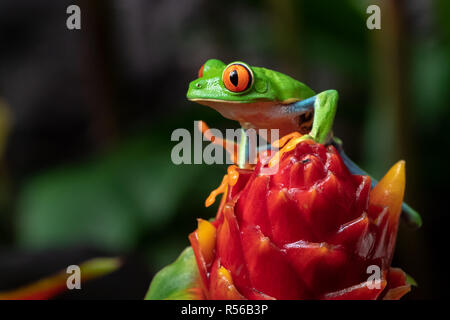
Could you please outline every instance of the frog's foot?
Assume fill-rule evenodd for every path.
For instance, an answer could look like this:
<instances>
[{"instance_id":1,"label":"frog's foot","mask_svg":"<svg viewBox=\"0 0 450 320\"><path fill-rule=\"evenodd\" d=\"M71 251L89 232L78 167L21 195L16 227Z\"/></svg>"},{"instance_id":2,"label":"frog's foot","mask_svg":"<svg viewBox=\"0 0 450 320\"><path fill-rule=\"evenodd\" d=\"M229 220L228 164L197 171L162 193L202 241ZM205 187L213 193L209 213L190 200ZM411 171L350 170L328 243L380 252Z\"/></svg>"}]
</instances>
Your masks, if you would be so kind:
<instances>
[{"instance_id":1,"label":"frog's foot","mask_svg":"<svg viewBox=\"0 0 450 320\"><path fill-rule=\"evenodd\" d=\"M238 153L238 146L235 142L224 139L221 138L213 135L209 129L210 129L206 123L204 121L200 120L199 122L198 120L198 129L206 139L210 141L214 144L222 146L230 155L232 162L236 164L238 161L237 157Z\"/></svg>"},{"instance_id":2,"label":"frog's foot","mask_svg":"<svg viewBox=\"0 0 450 320\"><path fill-rule=\"evenodd\" d=\"M269 161L269 167L272 167L278 163L284 153L288 152L294 149L298 143L307 140L315 140L309 135L303 135L298 132L294 132L287 135L276 141L272 144L274 148L280 149L275 154Z\"/></svg>"},{"instance_id":3,"label":"frog's foot","mask_svg":"<svg viewBox=\"0 0 450 320\"><path fill-rule=\"evenodd\" d=\"M287 142L293 139L296 139L304 135L296 131L295 131L291 133L286 135L280 139L272 143L272 146L279 149L286 145Z\"/></svg>"},{"instance_id":4,"label":"frog's foot","mask_svg":"<svg viewBox=\"0 0 450 320\"><path fill-rule=\"evenodd\" d=\"M208 197L205 202L205 207L209 207L210 206L214 203L216 198L219 194L223 193L223 199L225 198L228 190L228 186L233 186L236 184L239 177L239 172L237 171L238 167L235 165L230 165L227 170L227 174L224 177L219 187L212 191Z\"/></svg>"}]
</instances>

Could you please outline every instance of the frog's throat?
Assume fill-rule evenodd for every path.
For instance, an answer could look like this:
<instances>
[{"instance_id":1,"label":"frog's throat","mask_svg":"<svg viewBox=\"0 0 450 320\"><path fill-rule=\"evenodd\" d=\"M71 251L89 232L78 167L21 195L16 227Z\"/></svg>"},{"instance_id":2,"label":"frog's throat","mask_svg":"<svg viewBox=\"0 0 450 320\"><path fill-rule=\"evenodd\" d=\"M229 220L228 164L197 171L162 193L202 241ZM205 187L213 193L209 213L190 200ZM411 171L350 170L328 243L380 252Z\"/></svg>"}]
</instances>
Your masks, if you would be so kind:
<instances>
[{"instance_id":1,"label":"frog's throat","mask_svg":"<svg viewBox=\"0 0 450 320\"><path fill-rule=\"evenodd\" d=\"M295 98L290 98L282 101L278 101L264 100L262 99L258 101L246 100L225 100L209 98L188 98L189 101L197 102L197 103L206 105L208 102L217 103L238 104L245 104L261 102L271 102L280 104L285 105L291 104L299 101L299 99Z\"/></svg>"},{"instance_id":2,"label":"frog's throat","mask_svg":"<svg viewBox=\"0 0 450 320\"><path fill-rule=\"evenodd\" d=\"M255 101L251 102L243 101L229 101L213 99L196 99L190 99L190 100L209 107L217 111L226 118L237 121L245 128L266 129L280 129L280 136L296 131L303 133L309 132L313 119L313 106L300 110L293 108L292 102L289 103L277 101Z\"/></svg>"}]
</instances>

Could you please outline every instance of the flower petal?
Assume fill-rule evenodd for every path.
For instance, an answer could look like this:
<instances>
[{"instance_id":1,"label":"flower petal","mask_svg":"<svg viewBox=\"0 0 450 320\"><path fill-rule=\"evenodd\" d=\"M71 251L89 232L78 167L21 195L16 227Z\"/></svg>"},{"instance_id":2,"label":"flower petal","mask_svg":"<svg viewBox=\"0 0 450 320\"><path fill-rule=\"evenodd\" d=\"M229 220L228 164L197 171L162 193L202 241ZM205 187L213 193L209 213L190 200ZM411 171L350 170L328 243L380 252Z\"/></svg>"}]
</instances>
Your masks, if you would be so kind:
<instances>
[{"instance_id":1,"label":"flower petal","mask_svg":"<svg viewBox=\"0 0 450 320\"><path fill-rule=\"evenodd\" d=\"M227 269L222 266L220 266L219 259L217 259L212 268L211 273L210 286L209 290L210 294L210 298L216 300L246 300L245 297L240 294L235 286L234 286L231 274Z\"/></svg>"},{"instance_id":2,"label":"flower petal","mask_svg":"<svg viewBox=\"0 0 450 320\"><path fill-rule=\"evenodd\" d=\"M397 268L390 268L388 276L388 290L384 296L382 300L398 300L407 293L411 290L411 285L407 283L406 279L406 275L401 269Z\"/></svg>"},{"instance_id":3,"label":"flower petal","mask_svg":"<svg viewBox=\"0 0 450 320\"><path fill-rule=\"evenodd\" d=\"M240 231L233 211L233 207L228 203L224 208L224 218L223 223L219 226L217 238L217 253L221 260L221 265L228 269L233 276L236 286L240 289L251 286L250 284L241 245Z\"/></svg>"},{"instance_id":4,"label":"flower petal","mask_svg":"<svg viewBox=\"0 0 450 320\"><path fill-rule=\"evenodd\" d=\"M270 236L271 233L269 221L267 215L266 198L269 186L270 177L262 175L263 176L257 176L245 189L241 195L235 207L235 213L240 226L244 228L248 226L259 226L264 235Z\"/></svg>"},{"instance_id":5,"label":"flower petal","mask_svg":"<svg viewBox=\"0 0 450 320\"><path fill-rule=\"evenodd\" d=\"M381 280L380 283L379 288L370 288L374 284L370 281L364 282L357 285L324 295L322 299L329 300L373 300L377 299L380 294L386 286L386 280Z\"/></svg>"},{"instance_id":6,"label":"flower petal","mask_svg":"<svg viewBox=\"0 0 450 320\"><path fill-rule=\"evenodd\" d=\"M216 228L209 222L205 220L201 219L197 219L198 223L197 236L199 247L204 258L207 269L211 265L214 259L215 254L216 236Z\"/></svg>"},{"instance_id":7,"label":"flower petal","mask_svg":"<svg viewBox=\"0 0 450 320\"><path fill-rule=\"evenodd\" d=\"M387 173L372 190L370 194L370 204L382 207L388 207L391 220L397 222L400 214L405 188L405 161L398 161Z\"/></svg>"},{"instance_id":8,"label":"flower petal","mask_svg":"<svg viewBox=\"0 0 450 320\"><path fill-rule=\"evenodd\" d=\"M284 246L290 263L301 277L302 281L313 291L319 294L347 286L352 283L359 278L361 266L356 261L352 261L351 258L345 251L338 247L330 246L325 243L315 243L304 241L297 242L288 244Z\"/></svg>"},{"instance_id":9,"label":"flower petal","mask_svg":"<svg viewBox=\"0 0 450 320\"><path fill-rule=\"evenodd\" d=\"M279 190L271 190L267 197L267 203L268 215L272 229L272 241L278 246L282 247L284 244L297 241L301 239L312 239L312 235L309 226L304 220L302 216L298 211L296 204L290 197L286 188Z\"/></svg>"},{"instance_id":10,"label":"flower petal","mask_svg":"<svg viewBox=\"0 0 450 320\"><path fill-rule=\"evenodd\" d=\"M304 287L299 280L298 276L286 260L285 254L270 241L269 238L265 237L257 227L248 227L242 231L242 240L245 258L247 265L252 286L257 290L265 294L273 297L277 299L304 299L308 297Z\"/></svg>"}]
</instances>

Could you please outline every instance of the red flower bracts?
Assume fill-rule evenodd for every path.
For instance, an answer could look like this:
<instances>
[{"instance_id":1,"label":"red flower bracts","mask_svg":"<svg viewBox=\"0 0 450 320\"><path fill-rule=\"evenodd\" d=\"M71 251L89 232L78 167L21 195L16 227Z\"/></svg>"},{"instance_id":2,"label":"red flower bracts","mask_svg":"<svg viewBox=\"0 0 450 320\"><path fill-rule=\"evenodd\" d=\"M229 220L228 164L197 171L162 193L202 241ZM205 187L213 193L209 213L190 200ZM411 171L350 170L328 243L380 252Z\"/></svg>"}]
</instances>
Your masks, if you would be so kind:
<instances>
[{"instance_id":1,"label":"red flower bracts","mask_svg":"<svg viewBox=\"0 0 450 320\"><path fill-rule=\"evenodd\" d=\"M203 294L206 299L398 299L411 290L403 271L390 267L394 249L405 184L405 166L403 160L395 164L372 191L369 176L351 175L333 145L326 147L311 140L305 140L281 155L275 173L268 172L269 157L261 158L254 170L236 169L239 177L226 187L215 221L198 220L198 229L189 236L198 266Z\"/></svg>"}]
</instances>

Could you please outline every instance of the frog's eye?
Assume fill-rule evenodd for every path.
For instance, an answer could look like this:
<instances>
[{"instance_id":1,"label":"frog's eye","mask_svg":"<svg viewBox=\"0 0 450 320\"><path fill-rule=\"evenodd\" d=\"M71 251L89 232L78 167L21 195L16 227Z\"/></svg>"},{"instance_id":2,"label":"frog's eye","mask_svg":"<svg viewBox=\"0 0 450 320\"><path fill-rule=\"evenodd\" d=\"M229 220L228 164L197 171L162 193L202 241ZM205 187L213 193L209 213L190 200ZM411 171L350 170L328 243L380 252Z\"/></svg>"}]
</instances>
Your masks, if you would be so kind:
<instances>
[{"instance_id":1,"label":"frog's eye","mask_svg":"<svg viewBox=\"0 0 450 320\"><path fill-rule=\"evenodd\" d=\"M204 63L199 70L198 73L198 78L199 78L203 77Z\"/></svg>"},{"instance_id":2,"label":"frog's eye","mask_svg":"<svg viewBox=\"0 0 450 320\"><path fill-rule=\"evenodd\" d=\"M246 90L251 87L253 80L253 75L251 69L247 66L243 64L239 63L233 63L226 67L223 73L222 78L225 87L229 90L233 92L242 92Z\"/></svg>"}]
</instances>

